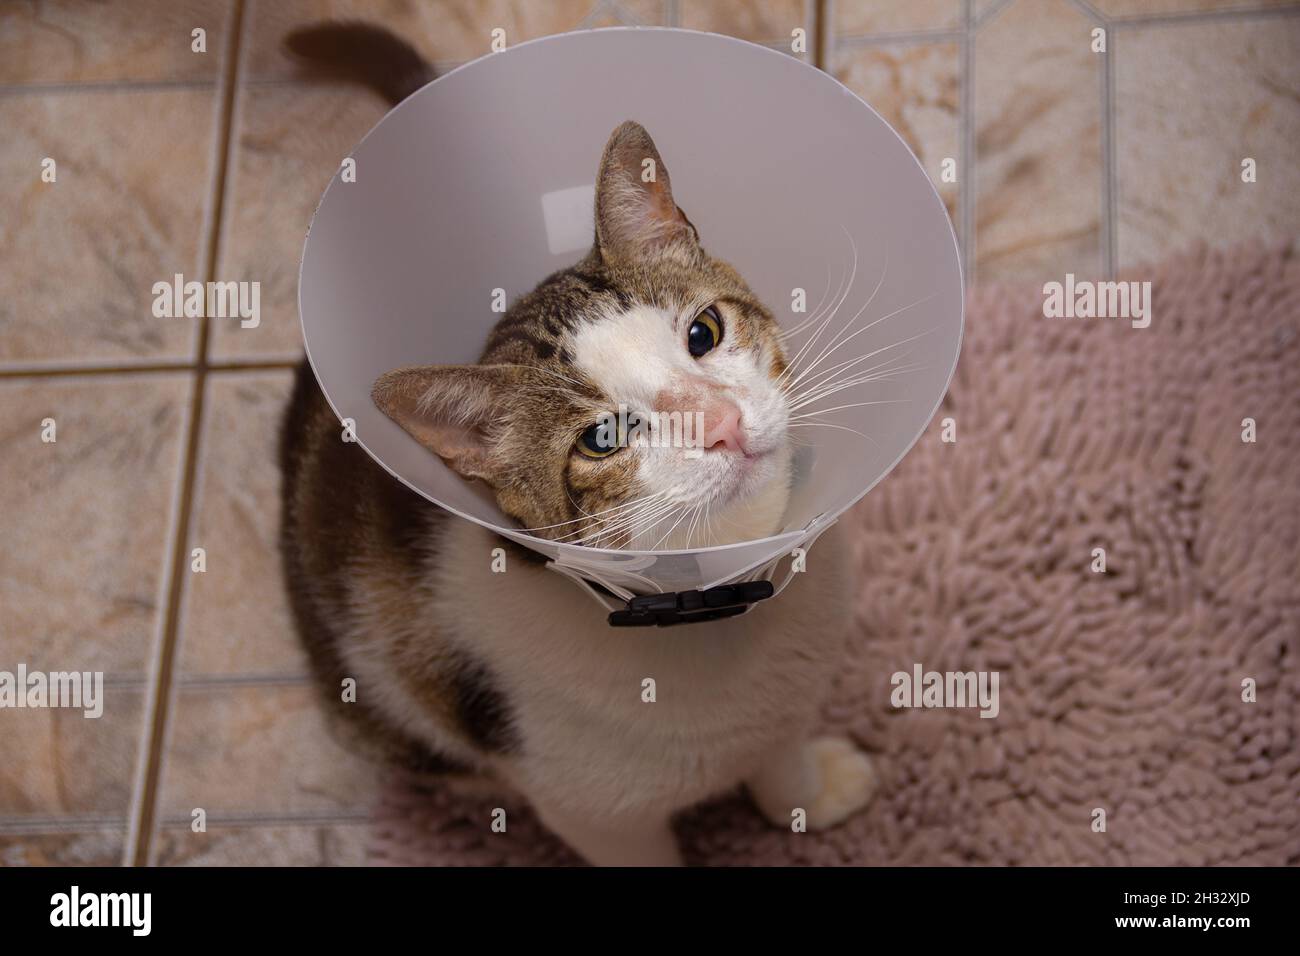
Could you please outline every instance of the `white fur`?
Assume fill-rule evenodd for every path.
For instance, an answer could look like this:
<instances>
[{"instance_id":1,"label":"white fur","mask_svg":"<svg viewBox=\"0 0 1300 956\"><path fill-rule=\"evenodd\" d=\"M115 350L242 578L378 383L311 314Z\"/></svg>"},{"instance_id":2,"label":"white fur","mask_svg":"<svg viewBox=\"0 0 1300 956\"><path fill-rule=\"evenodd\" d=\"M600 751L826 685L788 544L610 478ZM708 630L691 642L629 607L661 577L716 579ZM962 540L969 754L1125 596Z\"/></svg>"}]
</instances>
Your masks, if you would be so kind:
<instances>
[{"instance_id":1,"label":"white fur","mask_svg":"<svg viewBox=\"0 0 1300 956\"><path fill-rule=\"evenodd\" d=\"M624 312L608 314L579 328L571 341L575 365L615 403L642 414L664 411L655 407L657 395L682 380L702 381L739 407L752 461L729 451L650 446L642 441L615 454L637 456L640 496L662 495L665 500L699 511L698 523L685 518L672 530L677 513L641 529L628 547L635 550L668 549L724 544L765 537L777 531L789 494L790 458L787 403L772 379L765 359L724 334L721 346L697 359L686 348L686 333L698 310L691 308L679 313L640 304Z\"/></svg>"},{"instance_id":2,"label":"white fur","mask_svg":"<svg viewBox=\"0 0 1300 956\"><path fill-rule=\"evenodd\" d=\"M426 621L411 621L411 627L436 629L489 664L522 741L518 755L491 758L489 769L528 798L545 823L594 864L664 864L678 862L669 822L675 812L748 781L761 809L778 825L789 826L795 809L807 811L809 826L832 825L869 800L872 778L867 760L847 743L811 742L811 732L841 654L850 596L845 586L844 556L834 528L822 536L804 572L777 598L735 619L655 630L609 628L599 607L572 584L535 565L513 562L504 576L490 571L490 553L497 540L476 525L458 520L450 526ZM415 704L385 700L382 705L416 730ZM644 679L655 680L656 702L642 701ZM403 686L392 676L374 675L390 688Z\"/></svg>"}]
</instances>

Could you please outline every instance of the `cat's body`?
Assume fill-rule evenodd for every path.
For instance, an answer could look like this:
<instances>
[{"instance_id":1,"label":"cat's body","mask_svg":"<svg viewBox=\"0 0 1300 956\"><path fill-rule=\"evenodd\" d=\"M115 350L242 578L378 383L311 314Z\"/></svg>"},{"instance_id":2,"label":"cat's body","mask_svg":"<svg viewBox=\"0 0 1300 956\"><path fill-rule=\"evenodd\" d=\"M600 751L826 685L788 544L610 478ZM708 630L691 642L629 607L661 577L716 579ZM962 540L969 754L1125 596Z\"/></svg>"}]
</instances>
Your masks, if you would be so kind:
<instances>
[{"instance_id":1,"label":"cat's body","mask_svg":"<svg viewBox=\"0 0 1300 956\"><path fill-rule=\"evenodd\" d=\"M846 561L834 529L823 536L809 565L778 598L730 620L652 630L609 628L604 609L531 551L440 510L404 487L349 441L304 364L283 432L284 499L282 548L297 624L312 657L326 709L368 750L416 769L461 770L485 775L525 795L547 825L594 863L675 863L679 857L668 824L674 812L745 782L766 816L785 826L802 810L810 826L831 825L867 801L873 777L867 760L843 739L811 740L820 702L829 689L849 618ZM657 152L642 128L625 123L607 144L597 191L597 242L591 254L516 302L490 336L480 365L396 370L376 383L375 402L461 475L488 483L504 512L549 538L581 531L614 546L670 541L686 547L706 543L692 533L739 541L775 531L789 487L789 454L779 379L786 366L774 323L732 268L703 254L692 226L672 201L667 173L644 191L625 172ZM705 407L706 447L702 457L636 447L580 449L572 437L614 400ZM642 499L671 500L667 520L693 516L684 529L614 521ZM494 571L495 548L506 548L506 573ZM355 700L343 693L348 678L355 681Z\"/></svg>"}]
</instances>

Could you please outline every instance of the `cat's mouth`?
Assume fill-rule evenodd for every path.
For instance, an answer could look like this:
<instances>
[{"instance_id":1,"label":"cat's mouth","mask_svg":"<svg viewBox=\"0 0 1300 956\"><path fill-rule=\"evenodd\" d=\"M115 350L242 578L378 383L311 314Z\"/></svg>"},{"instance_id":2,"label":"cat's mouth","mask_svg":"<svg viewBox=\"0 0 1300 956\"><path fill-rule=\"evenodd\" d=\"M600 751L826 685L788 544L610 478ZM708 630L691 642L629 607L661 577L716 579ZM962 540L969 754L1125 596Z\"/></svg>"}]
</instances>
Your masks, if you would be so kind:
<instances>
[{"instance_id":1,"label":"cat's mouth","mask_svg":"<svg viewBox=\"0 0 1300 956\"><path fill-rule=\"evenodd\" d=\"M755 449L751 447L742 453L738 452L713 453L718 455L713 479L709 484L706 496L710 503L728 505L741 502L757 492L777 476L777 448L763 448Z\"/></svg>"}]
</instances>

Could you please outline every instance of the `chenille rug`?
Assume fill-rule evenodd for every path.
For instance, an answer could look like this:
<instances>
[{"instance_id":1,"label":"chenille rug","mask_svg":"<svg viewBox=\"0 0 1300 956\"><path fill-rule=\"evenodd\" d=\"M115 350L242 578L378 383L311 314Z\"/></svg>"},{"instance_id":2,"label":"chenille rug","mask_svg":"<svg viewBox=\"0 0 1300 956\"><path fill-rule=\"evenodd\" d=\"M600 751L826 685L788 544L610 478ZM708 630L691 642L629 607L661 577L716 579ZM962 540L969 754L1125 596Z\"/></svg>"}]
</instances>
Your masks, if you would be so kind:
<instances>
[{"instance_id":1,"label":"chenille rug","mask_svg":"<svg viewBox=\"0 0 1300 956\"><path fill-rule=\"evenodd\" d=\"M677 826L688 862L695 864L1034 865L1300 864L1300 271L1289 245L1192 252L1121 279L1152 282L1152 322L1141 330L1125 319L1045 318L1043 286L982 286L970 296L963 353L949 395L931 427L895 471L843 518L856 540L859 588L850 654L823 714L826 730L850 734L875 760L882 780L869 807L837 829L811 834L770 827L739 791L685 814ZM577 860L524 810L510 804L507 833L490 832L492 800L477 800L395 779L376 805L370 859L375 863L436 865L573 863ZM976 710L892 707L892 674L925 671L997 671L1000 713L986 720Z\"/></svg>"}]
</instances>

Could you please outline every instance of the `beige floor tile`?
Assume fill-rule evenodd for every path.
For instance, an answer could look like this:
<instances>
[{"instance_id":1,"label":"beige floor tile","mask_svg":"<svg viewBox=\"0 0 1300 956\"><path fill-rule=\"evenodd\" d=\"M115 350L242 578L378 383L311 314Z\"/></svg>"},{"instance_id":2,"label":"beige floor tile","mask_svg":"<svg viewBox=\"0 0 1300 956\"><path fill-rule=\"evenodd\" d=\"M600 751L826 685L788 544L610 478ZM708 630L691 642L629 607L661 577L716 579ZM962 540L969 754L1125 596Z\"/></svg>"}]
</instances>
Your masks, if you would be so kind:
<instances>
[{"instance_id":1,"label":"beige floor tile","mask_svg":"<svg viewBox=\"0 0 1300 956\"><path fill-rule=\"evenodd\" d=\"M0 818L28 817L51 818L92 814L126 821L143 727L143 690L137 686L104 685L101 717L88 719L83 711L65 708L11 709L0 710L0 735L4 740L4 772L0 774Z\"/></svg>"},{"instance_id":2,"label":"beige floor tile","mask_svg":"<svg viewBox=\"0 0 1300 956\"><path fill-rule=\"evenodd\" d=\"M811 53L814 38L814 32L811 5L802 0L700 0L679 0L678 25L685 28L733 36L759 43L792 43L792 30L802 28L806 31L807 49Z\"/></svg>"},{"instance_id":3,"label":"beige floor tile","mask_svg":"<svg viewBox=\"0 0 1300 956\"><path fill-rule=\"evenodd\" d=\"M163 773L161 812L165 818L189 818L194 808L203 808L209 815L250 814L274 815L364 810L371 802L378 776L377 769L339 746L327 732L314 687L294 684L182 688L177 698Z\"/></svg>"},{"instance_id":4,"label":"beige floor tile","mask_svg":"<svg viewBox=\"0 0 1300 956\"><path fill-rule=\"evenodd\" d=\"M877 111L893 126L916 155L938 189L951 217L956 220L956 206L961 175L958 169L958 183L942 183L942 166L944 158L958 159L960 136L960 51L956 43L934 44L884 44L840 49L836 56L836 77Z\"/></svg>"},{"instance_id":5,"label":"beige floor tile","mask_svg":"<svg viewBox=\"0 0 1300 956\"><path fill-rule=\"evenodd\" d=\"M205 549L206 571L189 573L180 660L183 675L307 674L307 665L293 629L280 567L278 548L280 477L276 449L280 420L292 383L291 371L244 373L215 373L208 379L195 514L189 547Z\"/></svg>"},{"instance_id":6,"label":"beige floor tile","mask_svg":"<svg viewBox=\"0 0 1300 956\"><path fill-rule=\"evenodd\" d=\"M1058 277L1068 271L1080 275L1097 274L1102 268L1101 56L1090 50L1092 23L1070 3L1018 0L980 30L975 42L974 95L977 167L975 171L975 266L978 279Z\"/></svg>"},{"instance_id":7,"label":"beige floor tile","mask_svg":"<svg viewBox=\"0 0 1300 956\"><path fill-rule=\"evenodd\" d=\"M962 26L963 14L963 0L831 0L832 20L836 36L854 36L884 33L955 29Z\"/></svg>"},{"instance_id":8,"label":"beige floor tile","mask_svg":"<svg viewBox=\"0 0 1300 956\"><path fill-rule=\"evenodd\" d=\"M105 867L121 865L125 836L124 828L107 828L82 832L32 834L28 833L0 834L0 867L35 866L94 866Z\"/></svg>"},{"instance_id":9,"label":"beige floor tile","mask_svg":"<svg viewBox=\"0 0 1300 956\"><path fill-rule=\"evenodd\" d=\"M215 80L227 45L232 0L133 0L107 3L82 0L50 0L19 2L0 3L0 85L11 84ZM205 29L206 53L194 52L192 30Z\"/></svg>"},{"instance_id":10,"label":"beige floor tile","mask_svg":"<svg viewBox=\"0 0 1300 956\"><path fill-rule=\"evenodd\" d=\"M1118 255L1121 266L1150 261L1198 239L1221 244L1257 237L1300 237L1300 172L1295 151L1300 139L1300 76L1300 17L1227 23L1219 22L1124 30L1116 44L1116 139ZM1246 156L1255 159L1257 182L1243 183L1241 162Z\"/></svg>"},{"instance_id":11,"label":"beige floor tile","mask_svg":"<svg viewBox=\"0 0 1300 956\"><path fill-rule=\"evenodd\" d=\"M1169 14L1182 14L1209 11L1229 11L1242 8L1253 9L1274 6L1279 7L1297 5L1297 0L1092 0L1093 4L1107 16L1121 17Z\"/></svg>"},{"instance_id":12,"label":"beige floor tile","mask_svg":"<svg viewBox=\"0 0 1300 956\"><path fill-rule=\"evenodd\" d=\"M237 322L218 322L213 329L210 353L217 357L264 355L295 357L302 353L301 329L297 309L297 279L304 238L317 203L342 160L386 112L379 96L352 85L292 85L244 88L240 105L232 177L228 183L229 213L219 257L218 278L260 282L260 325L246 329Z\"/></svg>"},{"instance_id":13,"label":"beige floor tile","mask_svg":"<svg viewBox=\"0 0 1300 956\"><path fill-rule=\"evenodd\" d=\"M364 821L343 824L239 825L214 824L209 820L207 833L193 833L189 827L165 827L157 838L155 862L163 866L365 866L370 826Z\"/></svg>"},{"instance_id":14,"label":"beige floor tile","mask_svg":"<svg viewBox=\"0 0 1300 956\"><path fill-rule=\"evenodd\" d=\"M490 52L494 29L503 28L507 45L578 28L595 8L597 0L424 0L416 4L405 0L254 0L248 57L249 75L258 78L295 76L297 67L281 48L282 37L296 27L329 19L359 19L388 27L411 43L433 62L447 63L471 60Z\"/></svg>"},{"instance_id":15,"label":"beige floor tile","mask_svg":"<svg viewBox=\"0 0 1300 956\"><path fill-rule=\"evenodd\" d=\"M0 382L0 404L5 410L0 433L0 483L6 498L0 517L0 667L21 661L38 670L103 670L114 676L144 673L161 610L160 599L174 492L177 486L190 392L188 375L154 375L16 379ZM42 442L42 422L54 419L56 442Z\"/></svg>"},{"instance_id":16,"label":"beige floor tile","mask_svg":"<svg viewBox=\"0 0 1300 956\"><path fill-rule=\"evenodd\" d=\"M15 93L0 95L0 209L6 210L0 229L0 259L7 264L0 276L0 363L97 362L149 359L189 359L193 353L195 319L154 317L152 286L179 273L198 279L205 209L209 197L215 98L212 91L172 90ZM54 159L56 182L42 182L43 159Z\"/></svg>"}]
</instances>

